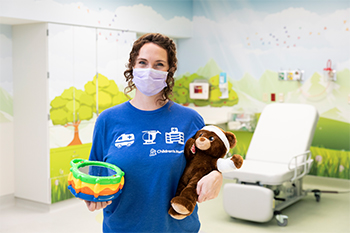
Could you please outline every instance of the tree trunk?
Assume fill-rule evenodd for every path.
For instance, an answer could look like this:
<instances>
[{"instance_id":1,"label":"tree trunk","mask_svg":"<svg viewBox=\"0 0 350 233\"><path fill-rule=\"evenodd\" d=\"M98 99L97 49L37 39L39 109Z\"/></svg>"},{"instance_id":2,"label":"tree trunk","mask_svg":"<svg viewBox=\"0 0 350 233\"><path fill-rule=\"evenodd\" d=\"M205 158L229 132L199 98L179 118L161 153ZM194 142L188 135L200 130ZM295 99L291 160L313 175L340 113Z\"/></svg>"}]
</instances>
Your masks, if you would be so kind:
<instances>
[{"instance_id":1,"label":"tree trunk","mask_svg":"<svg viewBox=\"0 0 350 233\"><path fill-rule=\"evenodd\" d=\"M77 145L81 145L82 143L79 137L79 128L78 128L80 124L81 121L76 121L78 122L75 122L72 124L69 125L74 127L74 137L73 139L68 146Z\"/></svg>"}]
</instances>

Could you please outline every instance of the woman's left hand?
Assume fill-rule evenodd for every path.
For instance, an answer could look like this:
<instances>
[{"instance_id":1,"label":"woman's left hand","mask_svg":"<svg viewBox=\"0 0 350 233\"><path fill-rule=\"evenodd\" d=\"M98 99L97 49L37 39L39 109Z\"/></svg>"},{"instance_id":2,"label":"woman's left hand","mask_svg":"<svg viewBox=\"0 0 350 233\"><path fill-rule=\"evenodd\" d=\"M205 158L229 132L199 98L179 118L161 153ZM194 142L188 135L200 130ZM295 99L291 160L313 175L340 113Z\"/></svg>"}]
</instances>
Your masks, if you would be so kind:
<instances>
[{"instance_id":1,"label":"woman's left hand","mask_svg":"<svg viewBox=\"0 0 350 233\"><path fill-rule=\"evenodd\" d=\"M221 173L215 170L200 179L197 184L198 203L213 199L217 197L220 191L223 181L223 177Z\"/></svg>"}]
</instances>

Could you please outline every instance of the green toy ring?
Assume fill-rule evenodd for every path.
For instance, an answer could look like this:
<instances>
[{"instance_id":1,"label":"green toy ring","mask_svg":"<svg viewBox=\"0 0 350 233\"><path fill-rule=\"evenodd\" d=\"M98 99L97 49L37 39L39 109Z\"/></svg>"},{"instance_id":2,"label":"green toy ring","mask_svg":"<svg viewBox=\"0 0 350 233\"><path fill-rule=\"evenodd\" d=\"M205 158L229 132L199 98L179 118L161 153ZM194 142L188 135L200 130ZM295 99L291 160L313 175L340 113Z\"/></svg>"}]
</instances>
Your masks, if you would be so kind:
<instances>
[{"instance_id":1,"label":"green toy ring","mask_svg":"<svg viewBox=\"0 0 350 233\"><path fill-rule=\"evenodd\" d=\"M73 159L70 163L71 167L70 170L75 178L82 181L83 182L91 184L96 184L105 185L116 184L120 183L123 176L124 176L124 172L119 168L116 166L112 164L103 162L95 161L91 161L83 159ZM116 174L111 176L103 177L98 176L94 176L84 173L79 170L79 168L85 167L88 166L98 166L108 168L116 172Z\"/></svg>"}]
</instances>

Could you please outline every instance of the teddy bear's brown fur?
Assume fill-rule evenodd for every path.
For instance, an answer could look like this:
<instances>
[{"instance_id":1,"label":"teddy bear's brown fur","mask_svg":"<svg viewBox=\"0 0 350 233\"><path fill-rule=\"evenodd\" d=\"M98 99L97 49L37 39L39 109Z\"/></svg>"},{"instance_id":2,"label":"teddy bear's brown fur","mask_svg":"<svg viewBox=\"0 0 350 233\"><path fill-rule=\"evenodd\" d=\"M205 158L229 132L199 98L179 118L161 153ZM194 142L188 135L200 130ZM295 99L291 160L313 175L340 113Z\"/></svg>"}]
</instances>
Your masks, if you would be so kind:
<instances>
[{"instance_id":1,"label":"teddy bear's brown fur","mask_svg":"<svg viewBox=\"0 0 350 233\"><path fill-rule=\"evenodd\" d=\"M184 152L187 162L184 172L179 182L175 197L171 201L171 206L168 212L172 217L179 220L184 218L192 213L195 207L198 197L196 189L198 181L204 176L217 169L217 160L224 157L226 154L226 147L220 138L213 132L204 129L197 131L197 132L194 138L190 138L186 143ZM235 135L230 132L226 132L222 130L227 138L231 149L235 146L237 141ZM244 159L239 155L233 155L231 159L237 168L241 167Z\"/></svg>"}]
</instances>

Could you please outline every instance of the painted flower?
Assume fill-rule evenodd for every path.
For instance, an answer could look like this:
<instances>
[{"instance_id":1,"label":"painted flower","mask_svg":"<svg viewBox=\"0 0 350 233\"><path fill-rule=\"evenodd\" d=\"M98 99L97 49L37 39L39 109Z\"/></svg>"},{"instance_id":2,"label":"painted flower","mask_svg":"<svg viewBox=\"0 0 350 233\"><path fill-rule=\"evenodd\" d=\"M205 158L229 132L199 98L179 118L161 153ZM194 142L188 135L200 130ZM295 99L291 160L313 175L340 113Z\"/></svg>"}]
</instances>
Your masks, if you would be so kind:
<instances>
[{"instance_id":1,"label":"painted flower","mask_svg":"<svg viewBox=\"0 0 350 233\"><path fill-rule=\"evenodd\" d=\"M345 166L341 165L339 167L339 172L342 172L344 169L344 167Z\"/></svg>"},{"instance_id":2,"label":"painted flower","mask_svg":"<svg viewBox=\"0 0 350 233\"><path fill-rule=\"evenodd\" d=\"M315 160L319 163L323 162L322 161L322 156L321 155L317 155L315 158Z\"/></svg>"},{"instance_id":3,"label":"painted flower","mask_svg":"<svg viewBox=\"0 0 350 233\"><path fill-rule=\"evenodd\" d=\"M57 180L59 179L55 180L55 185L58 186L59 184L59 180Z\"/></svg>"}]
</instances>

